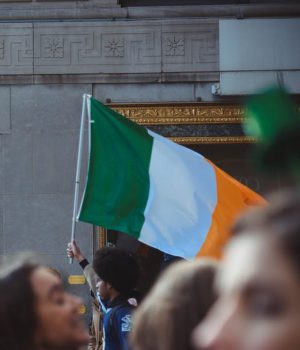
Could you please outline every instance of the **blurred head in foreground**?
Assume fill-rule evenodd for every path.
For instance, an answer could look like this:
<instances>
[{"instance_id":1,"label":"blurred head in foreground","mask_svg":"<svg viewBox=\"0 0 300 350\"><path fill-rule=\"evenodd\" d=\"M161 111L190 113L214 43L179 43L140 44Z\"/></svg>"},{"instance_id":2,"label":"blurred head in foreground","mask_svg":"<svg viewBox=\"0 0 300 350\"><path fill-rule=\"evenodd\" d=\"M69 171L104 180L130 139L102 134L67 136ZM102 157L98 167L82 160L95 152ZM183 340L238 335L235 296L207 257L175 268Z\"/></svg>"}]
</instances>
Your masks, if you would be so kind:
<instances>
[{"instance_id":1,"label":"blurred head in foreground","mask_svg":"<svg viewBox=\"0 0 300 350\"><path fill-rule=\"evenodd\" d=\"M217 302L208 315L205 321L196 328L193 337L196 349L223 350L295 350L300 349L300 199L300 193L287 191L270 198L270 204L266 207L253 209L240 218L233 230L236 236L231 243L225 255L224 263L216 278L216 284L220 296Z\"/></svg>"},{"instance_id":2,"label":"blurred head in foreground","mask_svg":"<svg viewBox=\"0 0 300 350\"><path fill-rule=\"evenodd\" d=\"M191 330L204 318L208 310L215 300L215 296L213 292L213 283L217 262L208 260L198 260L193 262L183 261L177 262L165 270L160 277L153 288L134 314L133 329L130 338L133 350L187 350L192 349L190 341Z\"/></svg>"},{"instance_id":3,"label":"blurred head in foreground","mask_svg":"<svg viewBox=\"0 0 300 350\"><path fill-rule=\"evenodd\" d=\"M41 265L27 257L15 257L13 261L0 265L0 294L1 298L0 307L0 349L18 350L63 349L74 350L88 341L88 333L78 313L78 309L81 303L80 299L67 293L63 289L61 279L48 268Z\"/></svg>"}]
</instances>

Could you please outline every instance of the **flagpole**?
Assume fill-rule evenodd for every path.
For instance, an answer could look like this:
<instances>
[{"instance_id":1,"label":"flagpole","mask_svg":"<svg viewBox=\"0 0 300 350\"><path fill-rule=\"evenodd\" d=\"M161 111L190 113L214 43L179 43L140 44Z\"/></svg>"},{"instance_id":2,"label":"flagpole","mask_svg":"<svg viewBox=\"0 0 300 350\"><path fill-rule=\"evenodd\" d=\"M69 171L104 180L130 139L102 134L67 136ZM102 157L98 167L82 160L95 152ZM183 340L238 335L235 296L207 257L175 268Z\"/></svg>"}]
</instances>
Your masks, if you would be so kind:
<instances>
[{"instance_id":1,"label":"flagpole","mask_svg":"<svg viewBox=\"0 0 300 350\"><path fill-rule=\"evenodd\" d=\"M82 110L79 137L78 151L77 160L76 172L75 187L74 195L73 210L72 222L71 237L71 243L75 238L76 216L77 212L78 201L79 191L80 177L81 167L82 153L82 149L84 134L84 124L86 112L87 94L83 94ZM73 258L69 258L69 263L72 264L73 262Z\"/></svg>"}]
</instances>

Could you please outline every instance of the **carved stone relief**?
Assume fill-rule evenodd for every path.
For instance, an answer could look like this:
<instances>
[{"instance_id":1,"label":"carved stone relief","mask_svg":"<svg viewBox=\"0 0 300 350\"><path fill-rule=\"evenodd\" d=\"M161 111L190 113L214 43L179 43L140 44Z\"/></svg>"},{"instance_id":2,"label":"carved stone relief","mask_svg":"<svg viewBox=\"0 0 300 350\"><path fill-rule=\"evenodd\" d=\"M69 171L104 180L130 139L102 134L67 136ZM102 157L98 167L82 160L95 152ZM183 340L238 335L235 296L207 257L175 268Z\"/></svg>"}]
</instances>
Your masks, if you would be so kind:
<instances>
[{"instance_id":1,"label":"carved stone relief","mask_svg":"<svg viewBox=\"0 0 300 350\"><path fill-rule=\"evenodd\" d=\"M32 30L32 24L16 24L12 25L3 23L0 26L0 75L15 74L33 74L33 53Z\"/></svg>"},{"instance_id":2,"label":"carved stone relief","mask_svg":"<svg viewBox=\"0 0 300 350\"><path fill-rule=\"evenodd\" d=\"M188 72L192 74L218 72L218 22L213 20L189 20L174 21L170 24L166 25L164 21L140 21L96 22L66 22L23 24L0 24L0 74L35 74L40 75L59 74L111 74L118 73L125 74L148 73L179 73Z\"/></svg>"},{"instance_id":3,"label":"carved stone relief","mask_svg":"<svg viewBox=\"0 0 300 350\"><path fill-rule=\"evenodd\" d=\"M43 45L44 53L43 51L44 57L51 58L63 58L64 56L64 45L63 38L62 38L58 36L52 36L44 36L44 41Z\"/></svg>"},{"instance_id":4,"label":"carved stone relief","mask_svg":"<svg viewBox=\"0 0 300 350\"><path fill-rule=\"evenodd\" d=\"M3 59L4 57L4 41L5 43L4 39L0 39L0 59Z\"/></svg>"},{"instance_id":5,"label":"carved stone relief","mask_svg":"<svg viewBox=\"0 0 300 350\"><path fill-rule=\"evenodd\" d=\"M164 45L164 52L165 56L184 56L185 52L185 41L183 36L181 35L171 34L165 36Z\"/></svg>"},{"instance_id":6,"label":"carved stone relief","mask_svg":"<svg viewBox=\"0 0 300 350\"><path fill-rule=\"evenodd\" d=\"M194 71L218 71L219 67L218 29L218 25L216 21L206 21L202 20L196 24L182 25L175 24L164 26L162 32L163 44L163 72L171 72L176 71L180 68L181 72Z\"/></svg>"},{"instance_id":7,"label":"carved stone relief","mask_svg":"<svg viewBox=\"0 0 300 350\"><path fill-rule=\"evenodd\" d=\"M109 40L106 40L104 43L105 52L104 55L106 57L124 57L124 40L125 39L121 38L114 37Z\"/></svg>"},{"instance_id":8,"label":"carved stone relief","mask_svg":"<svg viewBox=\"0 0 300 350\"><path fill-rule=\"evenodd\" d=\"M117 24L109 23L106 25L101 25L94 23L82 23L75 25L72 23L56 24L47 25L36 25L34 33L35 37L35 72L38 74L75 74L98 73L135 73L152 71L157 73L160 69L160 58L157 54L161 45L159 26Z\"/></svg>"}]
</instances>

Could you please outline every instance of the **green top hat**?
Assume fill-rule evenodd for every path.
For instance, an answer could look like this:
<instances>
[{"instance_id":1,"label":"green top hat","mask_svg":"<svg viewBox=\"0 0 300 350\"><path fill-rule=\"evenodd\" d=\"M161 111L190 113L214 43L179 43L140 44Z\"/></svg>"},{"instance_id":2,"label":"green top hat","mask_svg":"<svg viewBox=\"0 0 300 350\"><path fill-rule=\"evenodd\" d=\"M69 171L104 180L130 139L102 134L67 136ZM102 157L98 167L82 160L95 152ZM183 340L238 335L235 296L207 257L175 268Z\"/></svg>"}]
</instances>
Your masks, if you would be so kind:
<instances>
[{"instance_id":1,"label":"green top hat","mask_svg":"<svg viewBox=\"0 0 300 350\"><path fill-rule=\"evenodd\" d=\"M258 162L261 167L267 170L286 170L287 168L300 169L300 114L288 94L283 88L277 87L272 87L253 97L246 106L246 119L244 126L246 134L256 137L259 142L256 147L256 157Z\"/></svg>"}]
</instances>

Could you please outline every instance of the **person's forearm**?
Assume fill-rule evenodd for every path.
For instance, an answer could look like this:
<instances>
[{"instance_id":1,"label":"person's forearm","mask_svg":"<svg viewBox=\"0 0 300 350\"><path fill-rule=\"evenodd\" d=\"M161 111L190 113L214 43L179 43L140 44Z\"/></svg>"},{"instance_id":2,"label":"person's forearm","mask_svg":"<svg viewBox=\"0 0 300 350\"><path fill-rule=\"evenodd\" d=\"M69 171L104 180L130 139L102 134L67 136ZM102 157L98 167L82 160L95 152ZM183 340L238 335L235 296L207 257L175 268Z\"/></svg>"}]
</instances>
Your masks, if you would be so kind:
<instances>
[{"instance_id":1,"label":"person's forearm","mask_svg":"<svg viewBox=\"0 0 300 350\"><path fill-rule=\"evenodd\" d=\"M80 261L80 265L83 269L83 272L89 286L95 297L96 297L97 293L97 290L96 285L99 279L93 268L91 264L88 263L87 259L86 259L81 262Z\"/></svg>"}]
</instances>

